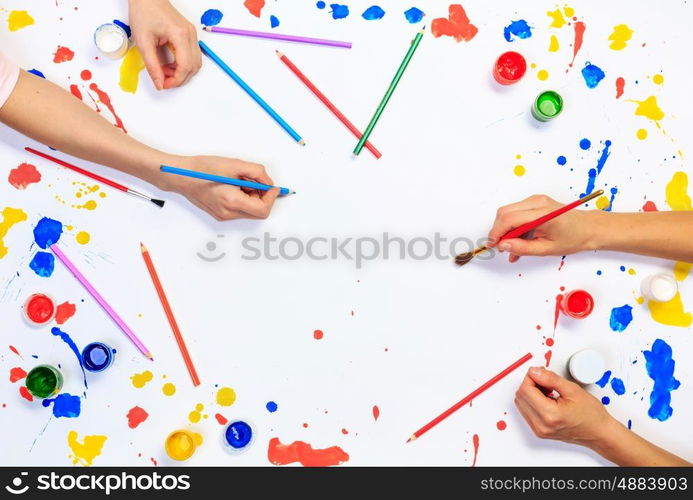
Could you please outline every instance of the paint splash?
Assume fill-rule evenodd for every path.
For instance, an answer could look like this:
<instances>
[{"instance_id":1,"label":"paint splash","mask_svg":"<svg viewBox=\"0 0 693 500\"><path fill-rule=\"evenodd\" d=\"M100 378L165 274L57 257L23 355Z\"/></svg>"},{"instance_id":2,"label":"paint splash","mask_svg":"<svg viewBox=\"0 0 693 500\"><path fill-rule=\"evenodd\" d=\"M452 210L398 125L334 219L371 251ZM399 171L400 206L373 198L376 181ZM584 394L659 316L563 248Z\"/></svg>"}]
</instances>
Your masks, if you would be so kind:
<instances>
[{"instance_id":1,"label":"paint splash","mask_svg":"<svg viewBox=\"0 0 693 500\"><path fill-rule=\"evenodd\" d=\"M17 383L16 382L25 378L27 374L27 372L20 367L15 367L10 370L9 382L13 383Z\"/></svg>"},{"instance_id":2,"label":"paint splash","mask_svg":"<svg viewBox=\"0 0 693 500\"><path fill-rule=\"evenodd\" d=\"M373 5L365 10L362 15L363 18L367 20L379 20L383 18L385 14L385 12L381 7L377 5Z\"/></svg>"},{"instance_id":3,"label":"paint splash","mask_svg":"<svg viewBox=\"0 0 693 500\"><path fill-rule=\"evenodd\" d=\"M151 371L147 370L143 372L138 374L137 373L131 376L131 380L132 384L135 388L142 388L149 382L153 379L153 375Z\"/></svg>"},{"instance_id":4,"label":"paint splash","mask_svg":"<svg viewBox=\"0 0 693 500\"><path fill-rule=\"evenodd\" d=\"M665 114L658 105L656 98L657 97L651 96L642 101L634 100L630 101L638 104L635 113L636 116L643 116L655 122L659 128L659 121L664 118Z\"/></svg>"},{"instance_id":5,"label":"paint splash","mask_svg":"<svg viewBox=\"0 0 693 500\"><path fill-rule=\"evenodd\" d=\"M33 402L33 397L26 387L22 385L19 389L19 393L21 397L30 402Z\"/></svg>"},{"instance_id":6,"label":"paint splash","mask_svg":"<svg viewBox=\"0 0 693 500\"><path fill-rule=\"evenodd\" d=\"M34 24L34 20L30 14L25 10L20 11L18 10L14 10L9 13L7 22L9 31L14 32L26 27Z\"/></svg>"},{"instance_id":7,"label":"paint splash","mask_svg":"<svg viewBox=\"0 0 693 500\"><path fill-rule=\"evenodd\" d=\"M671 406L671 391L678 389L680 385L680 381L676 380L674 376L675 362L672 356L672 349L663 339L656 339L652 345L651 351L643 351L646 362L646 368L648 375L654 382L653 389L650 395L650 407L648 411L649 418L665 421L672 415L673 409Z\"/></svg>"},{"instance_id":8,"label":"paint splash","mask_svg":"<svg viewBox=\"0 0 693 500\"><path fill-rule=\"evenodd\" d=\"M216 415L215 413L215 418L220 425L225 425L228 423L228 419L222 415L218 413Z\"/></svg>"},{"instance_id":9,"label":"paint splash","mask_svg":"<svg viewBox=\"0 0 693 500\"><path fill-rule=\"evenodd\" d=\"M606 140L604 143L604 147L598 160L595 168L591 168L588 172L588 181L585 193L582 194L581 197L593 192L595 187L596 179L603 169L610 154L610 148L612 144L610 140ZM586 139L581 140L581 147L584 149L589 149L583 147L583 143ZM589 146L589 141L586 142Z\"/></svg>"},{"instance_id":10,"label":"paint splash","mask_svg":"<svg viewBox=\"0 0 693 500\"><path fill-rule=\"evenodd\" d=\"M85 245L89 243L90 239L91 238L89 233L85 231L80 231L75 235L75 239L79 245Z\"/></svg>"},{"instance_id":11,"label":"paint splash","mask_svg":"<svg viewBox=\"0 0 693 500\"><path fill-rule=\"evenodd\" d=\"M216 402L221 406L227 407L232 405L236 399L236 395L235 391L231 388L227 387L223 387L217 391L216 398Z\"/></svg>"},{"instance_id":12,"label":"paint splash","mask_svg":"<svg viewBox=\"0 0 693 500\"><path fill-rule=\"evenodd\" d=\"M35 243L43 249L47 249L52 245L58 242L62 234L63 226L61 222L44 216L36 225L33 231Z\"/></svg>"},{"instance_id":13,"label":"paint splash","mask_svg":"<svg viewBox=\"0 0 693 500\"><path fill-rule=\"evenodd\" d=\"M313 336L315 340L319 340L323 339L324 335L324 332L321 330L317 329L313 331Z\"/></svg>"},{"instance_id":14,"label":"paint splash","mask_svg":"<svg viewBox=\"0 0 693 500\"><path fill-rule=\"evenodd\" d=\"M82 357L81 352L75 343L72 339L67 333L62 331L56 327L51 328L51 333L55 336L60 338L64 342L65 342L75 355L77 359L83 374L84 386L88 388L85 369L84 369Z\"/></svg>"},{"instance_id":15,"label":"paint splash","mask_svg":"<svg viewBox=\"0 0 693 500\"><path fill-rule=\"evenodd\" d=\"M503 420L499 420L496 424L496 428L500 431L502 431L506 429L507 427L507 423Z\"/></svg>"},{"instance_id":16,"label":"paint splash","mask_svg":"<svg viewBox=\"0 0 693 500\"><path fill-rule=\"evenodd\" d=\"M479 446L479 438L478 434L475 433L473 436L474 455L473 460L472 467L475 467L477 462Z\"/></svg>"},{"instance_id":17,"label":"paint splash","mask_svg":"<svg viewBox=\"0 0 693 500\"><path fill-rule=\"evenodd\" d=\"M372 412L374 420L376 423L380 415L380 411L378 406L376 405L374 405L372 409Z\"/></svg>"},{"instance_id":18,"label":"paint splash","mask_svg":"<svg viewBox=\"0 0 693 500\"><path fill-rule=\"evenodd\" d=\"M299 463L304 466L309 467L323 467L341 465L349 460L349 455L338 446L334 446L323 449L315 449L309 444L302 441L296 441L288 445L282 444L278 438L273 438L269 441L268 448L268 460L275 465L285 465L293 463Z\"/></svg>"},{"instance_id":19,"label":"paint splash","mask_svg":"<svg viewBox=\"0 0 693 500\"><path fill-rule=\"evenodd\" d=\"M19 190L24 190L29 184L38 183L41 179L41 175L34 165L27 163L23 163L11 170L7 181L14 187Z\"/></svg>"},{"instance_id":20,"label":"paint splash","mask_svg":"<svg viewBox=\"0 0 693 500\"><path fill-rule=\"evenodd\" d=\"M603 389L609 381L612 372L608 369L599 380L594 383Z\"/></svg>"},{"instance_id":21,"label":"paint splash","mask_svg":"<svg viewBox=\"0 0 693 500\"><path fill-rule=\"evenodd\" d=\"M566 23L566 21L562 12L559 8L554 11L547 12L547 16L548 16L553 20L549 26L551 28L559 28L563 27Z\"/></svg>"},{"instance_id":22,"label":"paint splash","mask_svg":"<svg viewBox=\"0 0 693 500\"><path fill-rule=\"evenodd\" d=\"M165 383L162 388L162 390L163 394L170 397L171 396L175 394L176 390L176 386L172 383L168 382L170 383Z\"/></svg>"},{"instance_id":23,"label":"paint splash","mask_svg":"<svg viewBox=\"0 0 693 500\"><path fill-rule=\"evenodd\" d=\"M79 464L86 466L92 465L94 459L100 455L103 447L107 439L106 435L85 435L81 444L78 439L78 433L75 431L69 431L67 438L67 443L72 452L70 457L73 461L73 465Z\"/></svg>"},{"instance_id":24,"label":"paint splash","mask_svg":"<svg viewBox=\"0 0 693 500\"><path fill-rule=\"evenodd\" d=\"M265 6L265 0L245 0L243 4L250 13L256 17L260 18L263 7Z\"/></svg>"},{"instance_id":25,"label":"paint splash","mask_svg":"<svg viewBox=\"0 0 693 500\"><path fill-rule=\"evenodd\" d=\"M608 38L611 42L609 47L613 50L617 50L618 51L622 50L627 46L627 42L631 39L634 32L625 24L614 26L614 31Z\"/></svg>"},{"instance_id":26,"label":"paint splash","mask_svg":"<svg viewBox=\"0 0 693 500\"><path fill-rule=\"evenodd\" d=\"M415 7L412 7L404 12L405 17L410 24L414 24L419 22L423 19L424 15L423 11Z\"/></svg>"},{"instance_id":27,"label":"paint splash","mask_svg":"<svg viewBox=\"0 0 693 500\"><path fill-rule=\"evenodd\" d=\"M689 211L693 210L693 205L690 197L687 192L688 188L688 177L686 173L682 171L680 171L673 174L671 181L667 184L665 193L666 197L666 201L673 211ZM2 234L0 231L0 237Z\"/></svg>"},{"instance_id":28,"label":"paint splash","mask_svg":"<svg viewBox=\"0 0 693 500\"><path fill-rule=\"evenodd\" d=\"M96 83L91 83L89 87L92 91L96 93L99 101L105 106L109 109L114 118L116 127L121 129L125 133L127 133L122 121L116 113L114 108L111 102L110 97L106 92L100 89Z\"/></svg>"},{"instance_id":29,"label":"paint splash","mask_svg":"<svg viewBox=\"0 0 693 500\"><path fill-rule=\"evenodd\" d=\"M625 87L625 79L622 77L618 77L615 82L616 90L616 99L618 99L623 95Z\"/></svg>"},{"instance_id":30,"label":"paint splash","mask_svg":"<svg viewBox=\"0 0 693 500\"><path fill-rule=\"evenodd\" d=\"M574 64L576 57L582 46L586 27L585 23L581 21L577 21L574 25L574 29L575 37L574 35L573 53L573 57L569 67L572 68Z\"/></svg>"},{"instance_id":31,"label":"paint splash","mask_svg":"<svg viewBox=\"0 0 693 500\"><path fill-rule=\"evenodd\" d=\"M597 66L589 62L587 62L584 67L581 71L583 78L587 87L591 89L596 88L598 84L602 81L605 76L605 74L603 70Z\"/></svg>"},{"instance_id":32,"label":"paint splash","mask_svg":"<svg viewBox=\"0 0 693 500\"><path fill-rule=\"evenodd\" d=\"M458 4L453 4L449 6L449 13L448 18L438 18L433 20L431 26L432 34L437 38L443 36L448 36L452 37L458 42L464 41L468 42L474 38L478 32L478 28L471 23L462 5Z\"/></svg>"},{"instance_id":33,"label":"paint splash","mask_svg":"<svg viewBox=\"0 0 693 500\"><path fill-rule=\"evenodd\" d=\"M126 416L128 423L128 427L132 429L136 428L148 418L149 414L145 410L138 406L135 406L129 410Z\"/></svg>"},{"instance_id":34,"label":"paint splash","mask_svg":"<svg viewBox=\"0 0 693 500\"><path fill-rule=\"evenodd\" d=\"M330 4L332 18L336 20L341 19L348 17L349 13L349 9L347 5L339 4L335 3Z\"/></svg>"},{"instance_id":35,"label":"paint splash","mask_svg":"<svg viewBox=\"0 0 693 500\"><path fill-rule=\"evenodd\" d=\"M273 413L277 411L278 410L278 406L276 402L272 401L270 401L266 403L266 408L268 412Z\"/></svg>"},{"instance_id":36,"label":"paint splash","mask_svg":"<svg viewBox=\"0 0 693 500\"><path fill-rule=\"evenodd\" d=\"M218 25L221 21L223 17L223 13L216 9L207 9L202 15L200 19L200 23L204 26L213 26Z\"/></svg>"},{"instance_id":37,"label":"paint splash","mask_svg":"<svg viewBox=\"0 0 693 500\"><path fill-rule=\"evenodd\" d=\"M38 251L33 257L29 264L30 269L34 271L36 275L44 278L49 277L53 274L55 266L55 260L53 254L48 252Z\"/></svg>"},{"instance_id":38,"label":"paint splash","mask_svg":"<svg viewBox=\"0 0 693 500\"><path fill-rule=\"evenodd\" d=\"M8 345L9 349L21 359L25 359L23 357L16 347L12 345Z\"/></svg>"},{"instance_id":39,"label":"paint splash","mask_svg":"<svg viewBox=\"0 0 693 500\"><path fill-rule=\"evenodd\" d=\"M690 273L690 272L693 267L693 263L679 261L675 263L673 271L676 281L682 281L686 279Z\"/></svg>"},{"instance_id":40,"label":"paint splash","mask_svg":"<svg viewBox=\"0 0 693 500\"><path fill-rule=\"evenodd\" d=\"M615 377L611 380L610 384L612 389L617 395L621 395L625 394L626 388L625 390L625 385L622 379Z\"/></svg>"},{"instance_id":41,"label":"paint splash","mask_svg":"<svg viewBox=\"0 0 693 500\"><path fill-rule=\"evenodd\" d=\"M656 204L652 201L648 201L643 204L642 210L645 212L654 212L658 211Z\"/></svg>"},{"instance_id":42,"label":"paint splash","mask_svg":"<svg viewBox=\"0 0 693 500\"><path fill-rule=\"evenodd\" d=\"M72 60L74 56L74 52L70 48L62 46L58 46L54 54L53 61L55 63L62 63L67 62Z\"/></svg>"},{"instance_id":43,"label":"paint splash","mask_svg":"<svg viewBox=\"0 0 693 500\"><path fill-rule=\"evenodd\" d=\"M686 312L679 292L670 302L660 302L648 301L648 306L652 319L658 323L670 326L675 326L687 328L693 324L693 316L690 312Z\"/></svg>"},{"instance_id":44,"label":"paint splash","mask_svg":"<svg viewBox=\"0 0 693 500\"><path fill-rule=\"evenodd\" d=\"M512 21L509 25L504 28L504 36L507 42L513 42L515 38L520 39L526 39L532 36L531 28L528 24L526 20L520 19L522 20Z\"/></svg>"},{"instance_id":45,"label":"paint splash","mask_svg":"<svg viewBox=\"0 0 693 500\"><path fill-rule=\"evenodd\" d=\"M55 320L58 325L62 325L74 315L76 311L76 305L68 302L65 302L57 306Z\"/></svg>"},{"instance_id":46,"label":"paint splash","mask_svg":"<svg viewBox=\"0 0 693 500\"><path fill-rule=\"evenodd\" d=\"M201 420L202 416L202 411L204 410L204 406L200 403L196 404L195 409L189 413L188 417L190 422L193 423L197 423Z\"/></svg>"},{"instance_id":47,"label":"paint splash","mask_svg":"<svg viewBox=\"0 0 693 500\"><path fill-rule=\"evenodd\" d=\"M270 24L271 28L275 28L279 26L280 24L280 20L275 15L271 15L270 18Z\"/></svg>"},{"instance_id":48,"label":"paint splash","mask_svg":"<svg viewBox=\"0 0 693 500\"><path fill-rule=\"evenodd\" d=\"M626 304L620 307L616 307L612 309L610 317L610 327L613 331L618 332L623 332L628 326L631 322L633 318L632 313L632 307Z\"/></svg>"},{"instance_id":49,"label":"paint splash","mask_svg":"<svg viewBox=\"0 0 693 500\"><path fill-rule=\"evenodd\" d=\"M0 214L2 217L2 222L0 222L0 260L8 253L8 249L4 244L4 238L12 227L18 223L27 220L27 215L23 210L10 207L5 207Z\"/></svg>"},{"instance_id":50,"label":"paint splash","mask_svg":"<svg viewBox=\"0 0 693 500\"><path fill-rule=\"evenodd\" d=\"M558 39L555 35L551 35L548 51L551 52L558 52L559 48L559 43Z\"/></svg>"},{"instance_id":51,"label":"paint splash","mask_svg":"<svg viewBox=\"0 0 693 500\"><path fill-rule=\"evenodd\" d=\"M43 407L48 407L52 404L53 405L52 412L54 417L59 418L74 418L79 417L81 410L81 400L79 396L68 394L70 393L63 393L52 399L46 399L42 401Z\"/></svg>"},{"instance_id":52,"label":"paint splash","mask_svg":"<svg viewBox=\"0 0 693 500\"><path fill-rule=\"evenodd\" d=\"M144 61L137 46L132 46L124 57L120 67L120 72L119 87L125 92L134 93L137 91L139 80L139 74L145 67Z\"/></svg>"}]
</instances>

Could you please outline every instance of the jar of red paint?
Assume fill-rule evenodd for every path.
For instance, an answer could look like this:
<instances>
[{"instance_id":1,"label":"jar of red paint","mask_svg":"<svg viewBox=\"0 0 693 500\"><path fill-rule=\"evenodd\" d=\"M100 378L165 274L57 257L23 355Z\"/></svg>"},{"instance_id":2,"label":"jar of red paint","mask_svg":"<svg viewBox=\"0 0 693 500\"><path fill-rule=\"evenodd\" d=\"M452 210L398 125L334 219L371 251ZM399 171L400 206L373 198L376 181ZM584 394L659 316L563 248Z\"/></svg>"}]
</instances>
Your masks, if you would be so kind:
<instances>
[{"instance_id":1,"label":"jar of red paint","mask_svg":"<svg viewBox=\"0 0 693 500\"><path fill-rule=\"evenodd\" d=\"M36 293L29 296L24 305L23 311L25 319L32 325L38 326L42 326L50 322L54 317L56 313L56 306L54 300L48 295L41 293Z\"/></svg>"},{"instance_id":2,"label":"jar of red paint","mask_svg":"<svg viewBox=\"0 0 693 500\"><path fill-rule=\"evenodd\" d=\"M510 51L502 54L497 60L493 69L493 75L495 80L502 85L510 85L516 83L525 75L527 67L526 61L522 55L514 51Z\"/></svg>"},{"instance_id":3,"label":"jar of red paint","mask_svg":"<svg viewBox=\"0 0 693 500\"><path fill-rule=\"evenodd\" d=\"M582 319L588 316L593 311L594 305L594 299L586 290L573 290L563 295L563 297L560 303L560 310L569 317L576 319Z\"/></svg>"}]
</instances>

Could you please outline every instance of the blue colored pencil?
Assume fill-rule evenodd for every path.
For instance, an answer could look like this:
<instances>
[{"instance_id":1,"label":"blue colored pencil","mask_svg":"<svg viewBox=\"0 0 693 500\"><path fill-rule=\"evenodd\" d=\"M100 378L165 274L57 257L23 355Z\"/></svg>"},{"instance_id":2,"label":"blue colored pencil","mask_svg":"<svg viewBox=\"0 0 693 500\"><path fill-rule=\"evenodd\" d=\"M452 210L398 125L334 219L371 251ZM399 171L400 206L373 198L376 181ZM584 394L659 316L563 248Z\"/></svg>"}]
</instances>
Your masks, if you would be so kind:
<instances>
[{"instance_id":1,"label":"blue colored pencil","mask_svg":"<svg viewBox=\"0 0 693 500\"><path fill-rule=\"evenodd\" d=\"M163 172L200 179L241 187L265 191L278 187L240 179L226 177L202 172L163 165L161 165L159 169ZM281 197L282 196L294 194L296 192L283 187L279 187Z\"/></svg>"},{"instance_id":2,"label":"blue colored pencil","mask_svg":"<svg viewBox=\"0 0 693 500\"><path fill-rule=\"evenodd\" d=\"M301 145L305 145L305 141L301 137L284 119L251 88L215 53L200 39L199 45L203 53L213 61L247 93L251 97L296 141Z\"/></svg>"}]
</instances>

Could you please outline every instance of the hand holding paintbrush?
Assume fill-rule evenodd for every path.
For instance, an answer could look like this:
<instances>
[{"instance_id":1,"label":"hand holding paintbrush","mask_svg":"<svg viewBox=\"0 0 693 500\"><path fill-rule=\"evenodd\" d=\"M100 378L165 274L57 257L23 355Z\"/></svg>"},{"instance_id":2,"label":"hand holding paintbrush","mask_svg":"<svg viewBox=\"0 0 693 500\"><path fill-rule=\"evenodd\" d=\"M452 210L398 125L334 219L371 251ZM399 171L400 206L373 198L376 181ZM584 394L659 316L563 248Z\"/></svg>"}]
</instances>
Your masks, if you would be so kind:
<instances>
[{"instance_id":1,"label":"hand holding paintbrush","mask_svg":"<svg viewBox=\"0 0 693 500\"><path fill-rule=\"evenodd\" d=\"M603 190L598 190L567 205L561 206L549 197L538 195L533 196L521 202L503 207L499 210L496 222L489 235L489 240L495 243L478 247L474 251L456 255L455 262L460 266L465 265L478 255L497 245L503 251L520 251L523 244L519 238L542 225L571 210L603 194ZM537 255L546 255L558 249L552 248L550 242L535 233L535 240L527 240L525 247L532 245L532 252L527 251L522 253ZM559 254L571 253L563 251ZM511 242L506 240L516 240Z\"/></svg>"}]
</instances>

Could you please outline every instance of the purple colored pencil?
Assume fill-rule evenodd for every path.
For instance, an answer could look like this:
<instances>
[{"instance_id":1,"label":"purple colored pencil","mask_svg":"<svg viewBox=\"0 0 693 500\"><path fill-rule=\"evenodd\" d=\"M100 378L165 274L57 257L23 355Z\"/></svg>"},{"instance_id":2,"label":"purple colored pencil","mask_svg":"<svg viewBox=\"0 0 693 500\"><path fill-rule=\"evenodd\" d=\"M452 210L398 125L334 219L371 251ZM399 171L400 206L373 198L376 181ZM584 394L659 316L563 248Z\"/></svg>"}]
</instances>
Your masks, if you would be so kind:
<instances>
[{"instance_id":1,"label":"purple colored pencil","mask_svg":"<svg viewBox=\"0 0 693 500\"><path fill-rule=\"evenodd\" d=\"M210 26L204 26L203 29L209 32L229 34L233 35L268 39L301 43L327 46L352 49L352 42L347 42L307 37L265 32Z\"/></svg>"}]
</instances>

